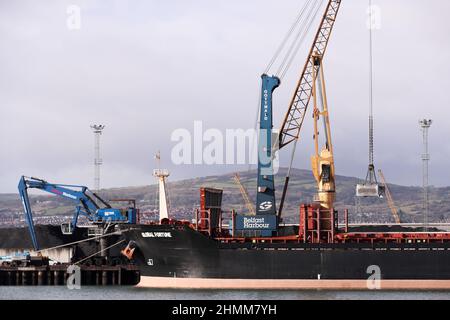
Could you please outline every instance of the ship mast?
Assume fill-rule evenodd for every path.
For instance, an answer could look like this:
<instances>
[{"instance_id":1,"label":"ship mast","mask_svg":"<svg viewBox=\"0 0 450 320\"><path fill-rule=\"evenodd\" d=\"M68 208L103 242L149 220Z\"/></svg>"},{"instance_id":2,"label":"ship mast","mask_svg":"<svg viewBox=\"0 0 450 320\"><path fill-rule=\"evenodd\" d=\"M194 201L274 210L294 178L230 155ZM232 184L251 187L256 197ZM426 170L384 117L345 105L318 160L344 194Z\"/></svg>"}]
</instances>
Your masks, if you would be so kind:
<instances>
[{"instance_id":1,"label":"ship mast","mask_svg":"<svg viewBox=\"0 0 450 320\"><path fill-rule=\"evenodd\" d=\"M170 172L166 169L160 169L160 162L161 158L159 150L155 157L156 162L157 160L158 168L153 170L153 176L157 178L159 183L159 219L160 223L163 219L169 219L169 202L166 184L166 179L170 176Z\"/></svg>"}]
</instances>

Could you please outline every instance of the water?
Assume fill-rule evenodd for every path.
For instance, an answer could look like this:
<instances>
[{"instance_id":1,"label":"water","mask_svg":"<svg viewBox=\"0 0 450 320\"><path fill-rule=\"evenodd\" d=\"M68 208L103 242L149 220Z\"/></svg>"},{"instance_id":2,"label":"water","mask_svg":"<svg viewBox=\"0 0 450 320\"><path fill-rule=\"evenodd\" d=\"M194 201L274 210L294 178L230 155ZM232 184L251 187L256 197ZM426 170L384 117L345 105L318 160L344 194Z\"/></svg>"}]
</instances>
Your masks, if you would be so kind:
<instances>
[{"instance_id":1,"label":"water","mask_svg":"<svg viewBox=\"0 0 450 320\"><path fill-rule=\"evenodd\" d=\"M65 287L0 287L0 301L5 299L12 300L20 299L25 300L137 300L254 300L252 301L261 300L398 300L402 299L413 300L450 300L450 291L331 291L255 291L245 290L241 291L227 290L162 290L131 287L84 287L79 290L70 290Z\"/></svg>"}]
</instances>

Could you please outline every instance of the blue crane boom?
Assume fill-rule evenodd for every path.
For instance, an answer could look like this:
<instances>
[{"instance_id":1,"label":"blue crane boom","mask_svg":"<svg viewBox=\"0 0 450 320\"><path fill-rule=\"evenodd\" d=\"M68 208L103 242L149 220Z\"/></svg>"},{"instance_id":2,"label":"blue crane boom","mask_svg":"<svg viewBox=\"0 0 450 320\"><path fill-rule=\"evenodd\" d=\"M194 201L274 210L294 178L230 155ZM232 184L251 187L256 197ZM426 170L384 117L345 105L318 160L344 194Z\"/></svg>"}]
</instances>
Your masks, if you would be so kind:
<instances>
[{"instance_id":1,"label":"blue crane boom","mask_svg":"<svg viewBox=\"0 0 450 320\"><path fill-rule=\"evenodd\" d=\"M280 79L274 76L269 76L265 74L262 77L262 93L260 119L258 157L258 183L256 211L256 215L275 215L276 213L275 188L273 166L273 159L274 151L272 147L273 112L272 110L273 92L280 84Z\"/></svg>"},{"instance_id":2,"label":"blue crane boom","mask_svg":"<svg viewBox=\"0 0 450 320\"><path fill-rule=\"evenodd\" d=\"M78 204L74 215L70 224L62 224L63 233L72 233L76 226L80 215L86 216L89 222L94 224L115 223L121 223L136 224L136 208L120 209L114 209L104 200L94 193L93 193L85 186L74 185L54 184L38 178L29 178L22 176L18 186L19 192L25 213L26 220L30 233L33 245L36 251L40 250L35 230L32 211L28 193L28 189L38 189L73 201Z\"/></svg>"}]
</instances>

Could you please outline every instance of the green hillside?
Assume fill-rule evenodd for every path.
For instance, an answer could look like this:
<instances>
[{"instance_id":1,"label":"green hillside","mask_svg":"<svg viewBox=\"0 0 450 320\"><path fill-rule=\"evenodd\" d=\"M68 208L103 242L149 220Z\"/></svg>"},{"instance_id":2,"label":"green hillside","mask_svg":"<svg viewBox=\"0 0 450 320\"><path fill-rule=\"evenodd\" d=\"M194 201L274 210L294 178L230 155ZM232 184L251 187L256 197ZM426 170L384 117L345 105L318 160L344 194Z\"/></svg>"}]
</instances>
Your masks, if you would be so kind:
<instances>
[{"instance_id":1,"label":"green hillside","mask_svg":"<svg viewBox=\"0 0 450 320\"><path fill-rule=\"evenodd\" d=\"M245 205L238 187L233 180L233 173L219 176L212 176L168 183L172 215L180 219L191 219L193 215L193 209L199 205L199 188L203 186L224 189L223 206L225 210L235 209L239 212L245 211ZM385 199L363 200L356 207L355 196L355 186L360 181L356 178L337 176L337 199L336 208L341 212L345 209L349 209L352 222L393 222L392 216ZM288 222L297 222L299 213L299 204L312 202L316 186L310 171L293 169L289 191L286 200L284 215ZM129 198L136 199L138 208L150 217L156 217L157 211L157 185L152 186L117 188L100 191L101 196L106 199ZM418 187L409 187L394 185L388 185L397 205L401 211L402 222L422 222L422 189ZM69 201L43 194L38 196L31 196L32 204L35 215L72 215L74 207ZM442 222L450 219L450 187L445 188L431 188L430 205L430 222ZM19 214L23 209L17 195L3 194L0 198L0 217L4 217L15 213ZM240 172L242 182L247 189L252 200L256 198L256 172ZM282 184L286 170L282 169L277 177L277 200L281 197Z\"/></svg>"}]
</instances>

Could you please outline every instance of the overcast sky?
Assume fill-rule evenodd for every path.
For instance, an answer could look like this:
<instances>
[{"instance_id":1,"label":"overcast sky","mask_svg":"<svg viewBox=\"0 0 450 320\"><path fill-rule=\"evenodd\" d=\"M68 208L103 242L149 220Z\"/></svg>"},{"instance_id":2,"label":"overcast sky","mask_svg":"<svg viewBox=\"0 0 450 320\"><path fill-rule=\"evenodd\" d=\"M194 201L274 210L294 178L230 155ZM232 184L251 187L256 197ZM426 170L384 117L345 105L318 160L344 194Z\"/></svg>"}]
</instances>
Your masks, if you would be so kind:
<instances>
[{"instance_id":1,"label":"overcast sky","mask_svg":"<svg viewBox=\"0 0 450 320\"><path fill-rule=\"evenodd\" d=\"M306 0L247 0L67 1L0 1L0 149L2 153L0 171L0 192L15 192L20 175L38 176L53 182L93 185L93 136L89 125L99 122L107 126L102 138L103 150L102 187L141 185L153 184L154 152L161 150L163 165L171 170L173 180L236 170L234 166L174 166L169 157L174 144L169 138L174 129L183 128L193 131L194 120L203 120L204 128L250 128L254 126L260 75ZM381 29L374 33L375 58L375 152L376 166L383 169L389 182L410 185L421 185L421 136L417 120L426 117L436 120L430 132L430 182L436 186L449 185L450 133L449 119L450 49L448 16L450 2L446 0L373 0L381 9ZM367 0L344 0L325 61L325 68L334 140L337 172L342 175L365 176L367 166L368 68ZM306 48L299 53L291 71L275 94L274 117L277 128L285 112L306 53ZM295 162L297 168L308 168L312 147L311 119L308 115ZM67 7L72 4L81 7L81 29L71 31L67 26ZM282 164L286 165L290 153L282 151Z\"/></svg>"}]
</instances>

